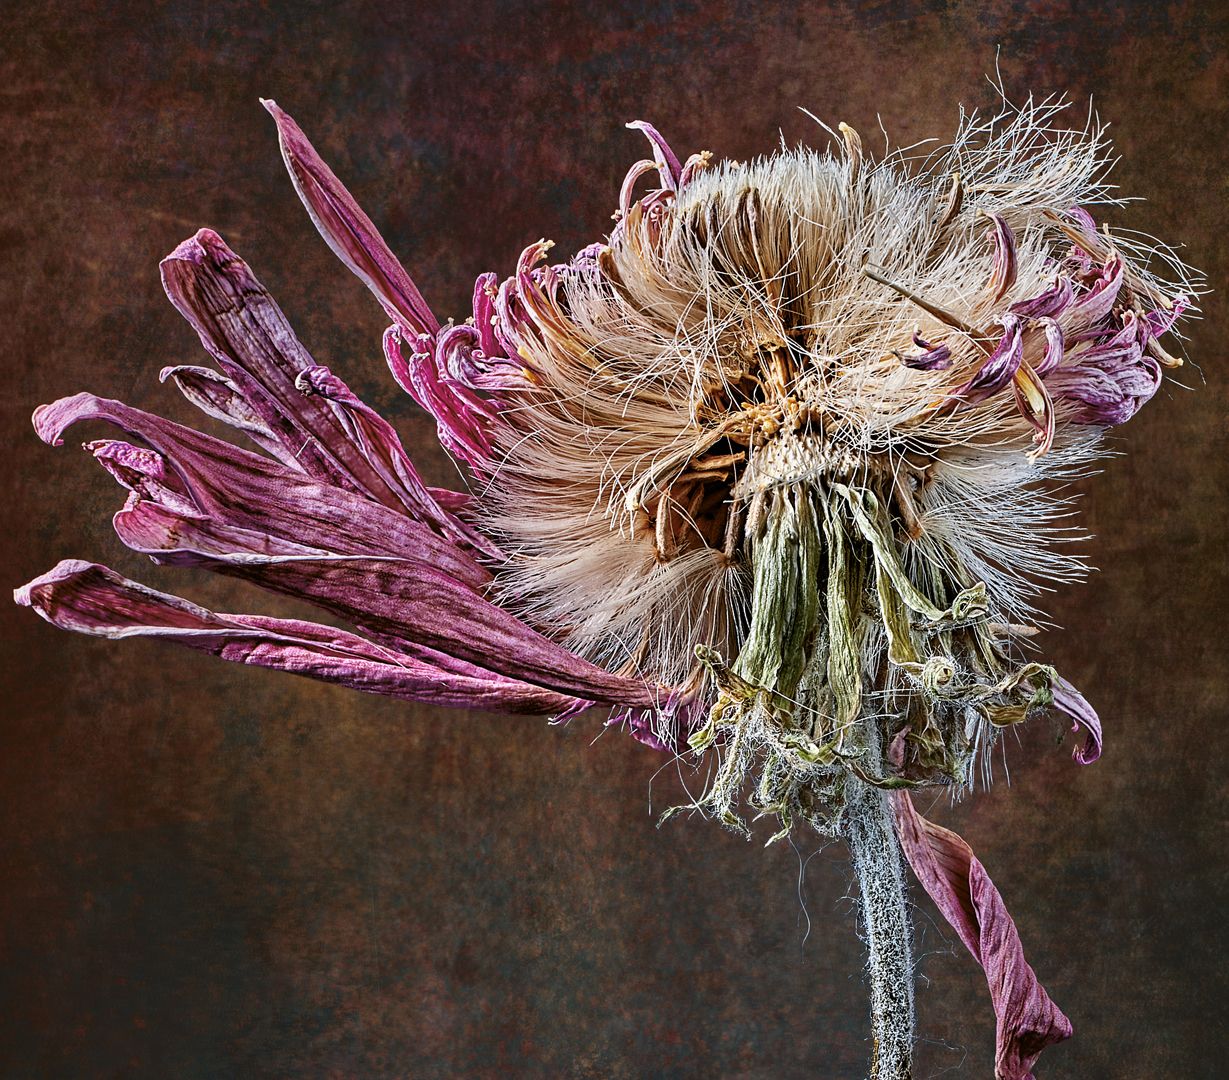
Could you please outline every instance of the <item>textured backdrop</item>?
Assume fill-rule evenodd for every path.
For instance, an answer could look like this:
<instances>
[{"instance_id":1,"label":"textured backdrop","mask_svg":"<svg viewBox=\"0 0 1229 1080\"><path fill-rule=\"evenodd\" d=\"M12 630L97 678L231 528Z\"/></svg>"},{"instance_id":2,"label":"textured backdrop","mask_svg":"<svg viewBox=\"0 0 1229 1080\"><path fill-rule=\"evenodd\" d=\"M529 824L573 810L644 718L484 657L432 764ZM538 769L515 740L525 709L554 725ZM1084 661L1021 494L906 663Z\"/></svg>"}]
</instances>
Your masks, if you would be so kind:
<instances>
[{"instance_id":1,"label":"textured backdrop","mask_svg":"<svg viewBox=\"0 0 1229 1080\"><path fill-rule=\"evenodd\" d=\"M650 751L584 717L561 731L541 722L409 707L146 643L111 644L62 634L15 607L0 606L5 638L0 805L0 1056L6 1076L230 1076L859 1077L867 1057L866 999L844 857L806 838L765 851L695 819L655 829L656 812L680 797L679 779ZM35 15L6 3L0 131L7 180L1 209L6 581L14 587L67 556L94 559L222 610L296 611L233 582L159 569L125 551L108 528L121 493L84 453L40 445L27 422L34 405L85 388L189 421L199 418L155 377L164 364L201 361L194 335L160 294L156 262L199 226L213 226L255 267L316 355L396 421L430 481L454 476L423 414L395 391L378 354L383 315L315 235L284 174L261 95L290 109L377 220L439 313L461 312L477 271L509 271L521 246L545 234L569 252L608 228L622 172L645 148L624 120L651 119L683 154L704 147L737 159L822 133L796 107L902 144L953 132L958 105L991 106L996 45L1009 93L1066 91L1114 122L1123 191L1149 198L1113 220L1185 243L1216 286L1226 281L1226 16L1212 5L1026 3L700 4L333 3L51 3ZM1046 654L1090 696L1105 718L1107 753L1082 771L1042 724L1010 750L1011 785L935 816L969 838L1009 902L1037 973L1075 1023L1077 1036L1042 1059L1045 1078L1224 1076L1226 653L1226 413L1223 302L1212 295L1190 345L1203 370L1189 368L1113 440L1125 455L1081 487L1097 577L1056 597ZM980 971L919 893L921 1077L989 1075L994 1025Z\"/></svg>"}]
</instances>

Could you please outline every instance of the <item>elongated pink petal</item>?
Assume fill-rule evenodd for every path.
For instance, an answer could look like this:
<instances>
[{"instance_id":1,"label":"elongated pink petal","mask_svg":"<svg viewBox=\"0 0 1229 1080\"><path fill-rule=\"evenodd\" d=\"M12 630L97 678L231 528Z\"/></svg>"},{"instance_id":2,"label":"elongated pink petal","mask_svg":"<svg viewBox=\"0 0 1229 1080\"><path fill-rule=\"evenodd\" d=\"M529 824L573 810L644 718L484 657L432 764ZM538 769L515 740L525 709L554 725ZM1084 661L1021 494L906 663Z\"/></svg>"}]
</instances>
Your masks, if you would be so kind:
<instances>
[{"instance_id":1,"label":"elongated pink petal","mask_svg":"<svg viewBox=\"0 0 1229 1080\"><path fill-rule=\"evenodd\" d=\"M1044 1047L1071 1037L1071 1023L1048 996L1025 959L1018 933L997 889L967 843L955 833L930 822L916 811L907 791L893 792L897 829L904 853L920 883L985 972L996 1016L996 1080L1032 1080L1032 1068Z\"/></svg>"},{"instance_id":2,"label":"elongated pink petal","mask_svg":"<svg viewBox=\"0 0 1229 1080\"><path fill-rule=\"evenodd\" d=\"M1023 361L1022 329L1023 319L1009 313L1002 317L1004 332L997 346L972 377L952 393L952 399L969 404L978 403L1001 391L1012 382Z\"/></svg>"},{"instance_id":3,"label":"elongated pink petal","mask_svg":"<svg viewBox=\"0 0 1229 1080\"><path fill-rule=\"evenodd\" d=\"M115 515L116 534L129 546L161 563L202 567L251 581L273 591L309 600L398 649L417 656L421 647L481 666L511 678L603 703L643 707L653 704L665 693L638 680L613 674L587 662L535 631L470 587L417 560L349 556L311 551L258 533L217 526L209 519L185 518L172 509L138 499Z\"/></svg>"},{"instance_id":4,"label":"elongated pink petal","mask_svg":"<svg viewBox=\"0 0 1229 1080\"><path fill-rule=\"evenodd\" d=\"M147 637L170 641L235 662L282 670L374 694L443 705L528 713L571 712L585 704L575 699L491 673L473 665L435 664L381 646L345 631L304 621L215 613L174 596L154 591L97 564L68 560L13 593L16 600L59 628L110 638Z\"/></svg>"},{"instance_id":5,"label":"elongated pink petal","mask_svg":"<svg viewBox=\"0 0 1229 1080\"><path fill-rule=\"evenodd\" d=\"M253 409L303 469L315 478L365 494L389 507L405 506L417 516L454 525L425 491L407 457L401 451L403 479L389 481L381 460L371 461L371 446L358 439L350 416L359 402L347 389L344 400L305 392L300 376L317 366L274 301L245 264L216 233L203 229L164 260L161 267L165 289L172 302L197 331L202 342ZM399 442L385 423L382 443Z\"/></svg>"},{"instance_id":6,"label":"elongated pink petal","mask_svg":"<svg viewBox=\"0 0 1229 1080\"><path fill-rule=\"evenodd\" d=\"M390 316L412 336L419 333L436 334L439 323L408 274L391 251L372 222L316 151L294 120L269 99L263 103L276 122L282 155L296 189L317 229L333 251L370 289Z\"/></svg>"},{"instance_id":7,"label":"elongated pink petal","mask_svg":"<svg viewBox=\"0 0 1229 1080\"><path fill-rule=\"evenodd\" d=\"M296 386L302 393L319 395L331 402L351 442L359 448L367 462L413 517L433 524L457 542L469 545L493 558L503 557L498 547L474 528L443 509L419 476L392 425L358 398L343 381L326 367L318 365L304 369L296 378Z\"/></svg>"},{"instance_id":8,"label":"elongated pink petal","mask_svg":"<svg viewBox=\"0 0 1229 1080\"><path fill-rule=\"evenodd\" d=\"M67 427L82 420L108 420L162 454L201 514L226 525L265 533L340 554L386 556L423 561L456 579L477 587L490 579L490 574L470 555L420 522L354 493L320 483L257 454L118 402L85 393L40 407L34 414L35 428L44 441L58 446Z\"/></svg>"},{"instance_id":9,"label":"elongated pink petal","mask_svg":"<svg viewBox=\"0 0 1229 1080\"><path fill-rule=\"evenodd\" d=\"M163 368L159 376L161 381L171 380L189 402L206 414L227 424L240 431L282 464L297 471L303 471L300 461L274 433L233 382L213 369L199 366L180 365Z\"/></svg>"}]
</instances>

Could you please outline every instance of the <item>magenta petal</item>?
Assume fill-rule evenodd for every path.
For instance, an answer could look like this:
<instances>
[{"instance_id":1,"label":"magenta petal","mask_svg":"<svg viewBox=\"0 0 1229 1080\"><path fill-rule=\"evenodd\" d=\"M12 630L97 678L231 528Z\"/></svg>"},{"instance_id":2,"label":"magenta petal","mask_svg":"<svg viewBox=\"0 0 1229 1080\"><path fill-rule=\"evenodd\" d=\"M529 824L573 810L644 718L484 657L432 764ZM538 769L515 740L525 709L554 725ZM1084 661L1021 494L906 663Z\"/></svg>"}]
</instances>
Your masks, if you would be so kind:
<instances>
[{"instance_id":1,"label":"magenta petal","mask_svg":"<svg viewBox=\"0 0 1229 1080\"><path fill-rule=\"evenodd\" d=\"M913 343L920 351L911 355L896 354L904 366L917 370L946 370L951 364L951 349L946 343L935 344L927 341L915 332L912 336Z\"/></svg>"},{"instance_id":2,"label":"magenta petal","mask_svg":"<svg viewBox=\"0 0 1229 1080\"><path fill-rule=\"evenodd\" d=\"M77 421L103 419L140 438L164 456L199 513L225 525L272 535L336 553L413 559L434 565L456 579L480 586L491 576L471 555L405 514L345 490L324 485L251 452L116 401L81 394L39 407L34 416L35 428L44 441L59 446L65 430Z\"/></svg>"},{"instance_id":3,"label":"magenta petal","mask_svg":"<svg viewBox=\"0 0 1229 1080\"><path fill-rule=\"evenodd\" d=\"M301 468L314 478L364 494L389 507L407 506L401 485L391 484L377 463L370 460L367 447L356 442L346 412L330 404L329 398L303 394L298 377L316 364L276 304L245 263L215 233L203 229L161 262L161 273L167 295L200 336L201 341L250 406L284 446L284 455L293 456ZM429 519L440 510L438 506L414 504L408 507Z\"/></svg>"},{"instance_id":4,"label":"magenta petal","mask_svg":"<svg viewBox=\"0 0 1229 1080\"><path fill-rule=\"evenodd\" d=\"M408 274L390 250L372 222L316 151L294 120L269 99L263 103L276 122L282 155L296 189L318 231L334 252L371 290L390 317L412 334L423 333L434 334L439 328L439 323Z\"/></svg>"},{"instance_id":5,"label":"magenta petal","mask_svg":"<svg viewBox=\"0 0 1229 1080\"><path fill-rule=\"evenodd\" d=\"M225 423L247 435L250 439L284 465L297 471L303 471L300 461L275 434L262 417L251 405L233 382L211 368L187 365L165 367L159 374L160 381L171 380L189 402L206 414Z\"/></svg>"},{"instance_id":6,"label":"magenta petal","mask_svg":"<svg viewBox=\"0 0 1229 1080\"><path fill-rule=\"evenodd\" d=\"M303 369L296 378L295 385L302 393L320 395L332 403L338 417L344 424L347 437L362 453L368 463L414 518L436 525L443 533L494 558L503 557L498 547L475 529L442 508L419 476L392 425L358 398L341 379L323 365Z\"/></svg>"},{"instance_id":7,"label":"magenta petal","mask_svg":"<svg viewBox=\"0 0 1229 1080\"><path fill-rule=\"evenodd\" d=\"M435 418L440 445L451 455L465 462L481 475L485 475L493 449L492 428L498 417L497 408L474 392L441 374L436 360L434 340L422 335L407 343L399 327L391 326L384 332L383 343L386 360L396 381L422 407ZM413 349L407 358L403 344L411 344Z\"/></svg>"},{"instance_id":8,"label":"magenta petal","mask_svg":"<svg viewBox=\"0 0 1229 1080\"><path fill-rule=\"evenodd\" d=\"M1032 1080L1031 1070L1043 1049L1072 1035L1071 1023L1051 1000L1025 959L1018 933L997 889L967 843L955 833L930 822L917 812L907 792L893 792L897 829L904 853L920 883L986 973L996 1017L996 1080Z\"/></svg>"},{"instance_id":9,"label":"magenta petal","mask_svg":"<svg viewBox=\"0 0 1229 1080\"><path fill-rule=\"evenodd\" d=\"M362 557L318 552L252 531L219 525L207 519L185 518L171 509L140 500L115 514L115 531L127 545L161 563L202 567L248 580L278 593L307 599L393 647L417 656L421 647L524 681L607 704L646 707L658 701L659 691L639 680L609 673L541 635L467 585L418 560Z\"/></svg>"},{"instance_id":10,"label":"magenta petal","mask_svg":"<svg viewBox=\"0 0 1229 1080\"><path fill-rule=\"evenodd\" d=\"M1009 312L1025 318L1052 318L1060 314L1070 306L1074 298L1074 292L1072 280L1065 276L1059 276L1052 285L1038 295L1009 305Z\"/></svg>"},{"instance_id":11,"label":"magenta petal","mask_svg":"<svg viewBox=\"0 0 1229 1080\"><path fill-rule=\"evenodd\" d=\"M1089 765L1098 760L1102 751L1102 724L1095 709L1072 684L1060 676L1054 680L1052 689L1055 708L1067 715L1073 722L1072 731L1078 731L1082 726L1087 734L1084 745L1073 750L1073 758L1078 764Z\"/></svg>"},{"instance_id":12,"label":"magenta petal","mask_svg":"<svg viewBox=\"0 0 1229 1080\"><path fill-rule=\"evenodd\" d=\"M1022 328L1023 320L1015 315L1007 314L1002 317L1004 332L996 348L986 359L976 374L952 393L952 397L963 403L972 404L985 400L1009 385L1019 369L1023 360Z\"/></svg>"},{"instance_id":13,"label":"magenta petal","mask_svg":"<svg viewBox=\"0 0 1229 1080\"><path fill-rule=\"evenodd\" d=\"M309 622L240 615L219 615L179 598L149 589L97 564L68 560L13 593L17 603L30 607L56 627L107 638L150 637L170 641L235 662L282 670L375 694L442 705L527 713L570 712L585 704L573 698L503 677L472 665L434 664L381 646L343 630Z\"/></svg>"},{"instance_id":14,"label":"magenta petal","mask_svg":"<svg viewBox=\"0 0 1229 1080\"><path fill-rule=\"evenodd\" d=\"M664 138L654 126L644 121L634 121L625 125L628 129L639 130L648 138L653 148L655 162L660 172L664 187L676 192L682 177L682 166Z\"/></svg>"}]
</instances>

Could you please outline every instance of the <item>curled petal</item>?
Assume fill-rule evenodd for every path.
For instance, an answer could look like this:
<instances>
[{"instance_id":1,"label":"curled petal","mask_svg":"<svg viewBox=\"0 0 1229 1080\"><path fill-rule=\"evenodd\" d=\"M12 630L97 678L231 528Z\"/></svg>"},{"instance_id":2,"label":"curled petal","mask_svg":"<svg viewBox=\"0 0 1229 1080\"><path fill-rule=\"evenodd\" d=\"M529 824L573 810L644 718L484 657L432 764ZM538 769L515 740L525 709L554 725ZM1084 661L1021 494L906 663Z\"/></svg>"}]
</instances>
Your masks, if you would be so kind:
<instances>
[{"instance_id":1,"label":"curled petal","mask_svg":"<svg viewBox=\"0 0 1229 1080\"><path fill-rule=\"evenodd\" d=\"M491 575L469 554L407 515L342 489L324 485L254 453L116 401L80 394L39 408L34 415L35 429L45 442L60 446L64 431L77 421L106 420L144 441L166 460L159 468L166 474L171 471L197 513L226 525L268 534L330 552L411 559L434 565L458 580L480 587ZM138 459L129 458L127 467L134 468Z\"/></svg>"},{"instance_id":2,"label":"curled petal","mask_svg":"<svg viewBox=\"0 0 1229 1080\"><path fill-rule=\"evenodd\" d=\"M432 524L455 541L471 546L495 558L500 557L499 548L472 527L441 507L420 477L406 453L396 432L388 422L354 395L347 385L326 367L318 365L303 370L296 378L296 385L301 392L322 396L332 402L346 427L349 440L361 450L366 460L414 518Z\"/></svg>"},{"instance_id":3,"label":"curled petal","mask_svg":"<svg viewBox=\"0 0 1229 1080\"><path fill-rule=\"evenodd\" d=\"M384 332L383 343L386 360L395 379L417 403L434 417L441 446L453 456L465 462L481 475L485 473L493 451L492 430L498 422L498 410L496 406L473 391L442 374L436 361L434 340L422 334L412 342L414 349L407 358L403 346L406 342L399 326L391 326Z\"/></svg>"},{"instance_id":4,"label":"curled petal","mask_svg":"<svg viewBox=\"0 0 1229 1080\"><path fill-rule=\"evenodd\" d=\"M998 891L967 843L955 833L930 822L916 811L907 791L893 792L897 831L904 853L920 883L985 972L996 1017L996 1080L1032 1080L1032 1068L1044 1047L1071 1037L1071 1023L1051 1000L1025 958L1018 932Z\"/></svg>"},{"instance_id":5,"label":"curled petal","mask_svg":"<svg viewBox=\"0 0 1229 1080\"><path fill-rule=\"evenodd\" d=\"M625 177L621 187L618 207L620 219L626 219L629 214L634 194L635 185L642 176L659 168L657 163L646 159L642 159L631 166Z\"/></svg>"},{"instance_id":6,"label":"curled petal","mask_svg":"<svg viewBox=\"0 0 1229 1080\"><path fill-rule=\"evenodd\" d=\"M202 342L252 410L283 445L281 457L292 456L298 467L316 479L366 495L387 506L400 507L402 500L352 438L346 419L325 398L302 394L296 379L316 362L300 342L279 308L245 263L213 231L201 230L161 263L162 280L169 299L198 333Z\"/></svg>"},{"instance_id":7,"label":"curled petal","mask_svg":"<svg viewBox=\"0 0 1229 1080\"><path fill-rule=\"evenodd\" d=\"M991 224L986 233L986 238L993 243L994 249L991 277L989 287L993 301L998 302L1009 292L1015 282L1017 274L1016 245L1014 233L1003 218L997 214L990 213Z\"/></svg>"},{"instance_id":8,"label":"curled petal","mask_svg":"<svg viewBox=\"0 0 1229 1080\"><path fill-rule=\"evenodd\" d=\"M444 658L433 664L424 652L417 656L400 653L343 630L310 622L243 615L220 615L174 596L154 591L97 564L68 560L13 593L16 600L59 628L112 639L148 637L173 642L235 662L278 669L370 693L449 706L529 713L573 711L584 704L577 699Z\"/></svg>"},{"instance_id":9,"label":"curled petal","mask_svg":"<svg viewBox=\"0 0 1229 1080\"><path fill-rule=\"evenodd\" d=\"M1009 312L1030 319L1052 318L1060 314L1070 306L1074 298L1074 287L1071 278L1061 275L1056 278L1054 283L1038 295L1010 305Z\"/></svg>"},{"instance_id":10,"label":"curled petal","mask_svg":"<svg viewBox=\"0 0 1229 1080\"><path fill-rule=\"evenodd\" d=\"M921 351L911 355L896 354L906 367L917 370L945 370L951 366L951 349L946 343L933 344L923 339L916 331L912 336L913 343Z\"/></svg>"},{"instance_id":11,"label":"curled petal","mask_svg":"<svg viewBox=\"0 0 1229 1080\"><path fill-rule=\"evenodd\" d=\"M1042 360L1034 366L1034 372L1039 376L1043 376L1056 368L1064 356L1065 350L1065 338L1061 325L1053 318L1046 316L1041 316L1039 321L1043 328L1045 337L1045 350Z\"/></svg>"},{"instance_id":12,"label":"curled petal","mask_svg":"<svg viewBox=\"0 0 1229 1080\"><path fill-rule=\"evenodd\" d=\"M160 381L171 380L189 402L206 414L242 432L263 449L288 468L303 471L300 461L278 437L232 381L211 368L187 365L167 366L159 374Z\"/></svg>"},{"instance_id":13,"label":"curled petal","mask_svg":"<svg viewBox=\"0 0 1229 1080\"><path fill-rule=\"evenodd\" d=\"M1002 317L1004 332L997 346L975 375L952 394L953 398L968 404L980 402L1000 391L1010 384L1018 371L1023 360L1022 321L1018 316L1008 314Z\"/></svg>"},{"instance_id":14,"label":"curled petal","mask_svg":"<svg viewBox=\"0 0 1229 1080\"><path fill-rule=\"evenodd\" d=\"M1078 690L1069 682L1060 676L1053 681L1052 689L1055 708L1067 715L1073 722L1072 732L1078 732L1083 727L1086 733L1084 745L1073 750L1073 758L1078 764L1089 765L1098 760L1102 750L1102 726L1098 714Z\"/></svg>"},{"instance_id":15,"label":"curled petal","mask_svg":"<svg viewBox=\"0 0 1229 1080\"><path fill-rule=\"evenodd\" d=\"M653 147L654 159L662 177L663 187L677 192L682 176L682 168L679 161L660 132L652 125L644 121L633 121L625 125L628 129L639 130L648 138Z\"/></svg>"},{"instance_id":16,"label":"curled petal","mask_svg":"<svg viewBox=\"0 0 1229 1080\"><path fill-rule=\"evenodd\" d=\"M1113 255L1086 293L1078 297L1068 309L1067 313L1071 317L1073 326L1094 326L1111 313L1123 283L1125 275L1125 265L1120 256Z\"/></svg>"},{"instance_id":17,"label":"curled petal","mask_svg":"<svg viewBox=\"0 0 1229 1080\"><path fill-rule=\"evenodd\" d=\"M333 251L370 289L390 317L411 334L437 332L439 323L408 274L391 251L372 222L316 151L294 120L269 99L263 103L276 122L282 155L295 187L317 229Z\"/></svg>"}]
</instances>

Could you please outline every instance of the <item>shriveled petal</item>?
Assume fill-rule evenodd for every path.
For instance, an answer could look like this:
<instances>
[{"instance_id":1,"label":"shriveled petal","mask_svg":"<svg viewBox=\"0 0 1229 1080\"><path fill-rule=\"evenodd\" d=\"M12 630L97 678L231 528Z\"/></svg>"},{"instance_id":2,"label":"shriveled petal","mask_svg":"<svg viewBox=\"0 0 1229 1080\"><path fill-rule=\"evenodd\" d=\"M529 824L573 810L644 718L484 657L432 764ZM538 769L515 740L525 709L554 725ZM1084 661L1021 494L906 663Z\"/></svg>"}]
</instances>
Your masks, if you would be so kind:
<instances>
[{"instance_id":1,"label":"shriveled petal","mask_svg":"<svg viewBox=\"0 0 1229 1080\"><path fill-rule=\"evenodd\" d=\"M248 580L272 591L309 600L400 651L417 656L423 648L487 668L509 677L607 704L647 706L658 700L658 691L642 681L613 674L587 662L533 630L469 586L418 560L341 555L314 551L256 531L220 526L208 519L186 518L167 507L137 500L115 515L116 534L130 547L164 564L201 567Z\"/></svg>"},{"instance_id":2,"label":"shriveled petal","mask_svg":"<svg viewBox=\"0 0 1229 1080\"><path fill-rule=\"evenodd\" d=\"M1039 321L1044 330L1045 340L1045 348L1043 359L1034 366L1034 372L1039 376L1044 376L1057 367L1065 355L1065 337L1061 326L1053 317L1041 316Z\"/></svg>"},{"instance_id":3,"label":"shriveled petal","mask_svg":"<svg viewBox=\"0 0 1229 1080\"><path fill-rule=\"evenodd\" d=\"M912 336L913 343L920 351L911 355L896 353L903 365L916 370L946 370L951 364L951 348L945 343L930 343L915 332Z\"/></svg>"},{"instance_id":4,"label":"shriveled petal","mask_svg":"<svg viewBox=\"0 0 1229 1080\"><path fill-rule=\"evenodd\" d=\"M1091 326L1097 324L1111 312L1125 279L1125 264L1121 257L1114 255L1109 260L1088 291L1079 297L1066 311L1074 326Z\"/></svg>"},{"instance_id":5,"label":"shriveled petal","mask_svg":"<svg viewBox=\"0 0 1229 1080\"><path fill-rule=\"evenodd\" d=\"M498 421L498 408L472 390L443 375L436 361L434 341L424 336L407 341L398 325L385 330L383 346L389 368L399 385L436 420L438 437L442 447L451 455L465 462L481 475L485 474L493 449L491 429Z\"/></svg>"},{"instance_id":6,"label":"shriveled petal","mask_svg":"<svg viewBox=\"0 0 1229 1080\"><path fill-rule=\"evenodd\" d=\"M441 507L414 467L393 427L355 395L344 382L326 367L319 365L301 370L294 383L302 393L319 395L332 402L339 418L344 422L348 437L413 518L436 525L444 533L460 543L469 545L494 558L503 557L497 546L472 527Z\"/></svg>"},{"instance_id":7,"label":"shriveled petal","mask_svg":"<svg viewBox=\"0 0 1229 1080\"><path fill-rule=\"evenodd\" d=\"M1013 230L999 214L989 213L990 223L985 236L993 245L993 261L989 289L993 301L998 302L1008 293L1016 281L1017 271L1016 243Z\"/></svg>"},{"instance_id":8,"label":"shriveled petal","mask_svg":"<svg viewBox=\"0 0 1229 1080\"><path fill-rule=\"evenodd\" d=\"M379 695L444 705L512 712L540 713L573 711L584 704L573 698L498 675L474 665L428 662L426 652L414 657L384 647L342 630L310 622L253 616L217 614L182 599L147 588L97 564L68 560L13 593L17 603L30 607L49 622L63 629L110 638L147 637L170 641L235 662L282 670Z\"/></svg>"},{"instance_id":9,"label":"shriveled petal","mask_svg":"<svg viewBox=\"0 0 1229 1080\"><path fill-rule=\"evenodd\" d=\"M1037 319L1057 316L1067 309L1074 300L1074 292L1073 283L1069 277L1059 275L1051 286L1035 296L1010 305L1008 311L1024 318Z\"/></svg>"},{"instance_id":10,"label":"shriveled petal","mask_svg":"<svg viewBox=\"0 0 1229 1080\"><path fill-rule=\"evenodd\" d=\"M1099 716L1093 707L1071 683L1059 675L1052 684L1053 700L1055 708L1067 715L1073 722L1072 731L1077 733L1082 726L1086 733L1084 745L1073 750L1073 758L1078 764L1089 765L1098 760L1102 751L1102 726Z\"/></svg>"},{"instance_id":11,"label":"shriveled petal","mask_svg":"<svg viewBox=\"0 0 1229 1080\"><path fill-rule=\"evenodd\" d=\"M682 166L664 138L654 126L644 121L633 121L625 125L628 129L639 130L648 138L653 148L655 162L660 172L664 188L677 192L682 176Z\"/></svg>"},{"instance_id":12,"label":"shriveled petal","mask_svg":"<svg viewBox=\"0 0 1229 1080\"><path fill-rule=\"evenodd\" d=\"M227 525L261 532L336 553L414 559L436 566L456 579L477 586L489 580L490 574L470 555L419 522L361 496L317 482L254 453L113 400L82 393L39 408L34 414L35 429L45 442L60 446L65 429L82 420L106 420L141 439L165 457L200 514Z\"/></svg>"},{"instance_id":13,"label":"shriveled petal","mask_svg":"<svg viewBox=\"0 0 1229 1080\"><path fill-rule=\"evenodd\" d=\"M160 381L171 380L189 402L206 414L242 432L263 449L286 466L297 471L303 471L300 461L273 432L232 381L212 368L188 365L168 366L159 373Z\"/></svg>"},{"instance_id":14,"label":"shriveled petal","mask_svg":"<svg viewBox=\"0 0 1229 1080\"><path fill-rule=\"evenodd\" d=\"M1002 317L1004 332L997 346L984 362L976 374L952 394L953 398L965 403L972 404L985 400L1007 387L1013 380L1023 360L1022 321L1018 316L1007 314Z\"/></svg>"},{"instance_id":15,"label":"shriveled petal","mask_svg":"<svg viewBox=\"0 0 1229 1080\"><path fill-rule=\"evenodd\" d=\"M365 408L348 390L344 399L305 393L299 377L318 366L293 331L280 309L247 266L216 233L202 229L161 263L163 284L173 304L197 331L203 343L247 405L283 446L278 459L292 458L298 468L318 480L364 494L389 507L406 509L414 515L454 531L458 524L428 496L407 458L401 450L403 479L389 475L383 442L401 443L383 420L384 434L380 447L362 439L353 419L355 410Z\"/></svg>"},{"instance_id":16,"label":"shriveled petal","mask_svg":"<svg viewBox=\"0 0 1229 1080\"><path fill-rule=\"evenodd\" d=\"M333 251L370 289L390 316L411 335L421 333L434 334L439 328L439 323L408 274L391 251L372 222L316 151L294 120L269 99L263 103L276 122L282 155L296 189L317 229Z\"/></svg>"},{"instance_id":17,"label":"shriveled petal","mask_svg":"<svg viewBox=\"0 0 1229 1080\"><path fill-rule=\"evenodd\" d=\"M985 972L996 1016L996 1080L1032 1080L1032 1068L1044 1048L1071 1036L1071 1023L1049 997L1025 959L1018 933L997 889L967 843L955 833L930 822L915 810L907 791L893 792L897 829L904 853L920 883Z\"/></svg>"}]
</instances>

